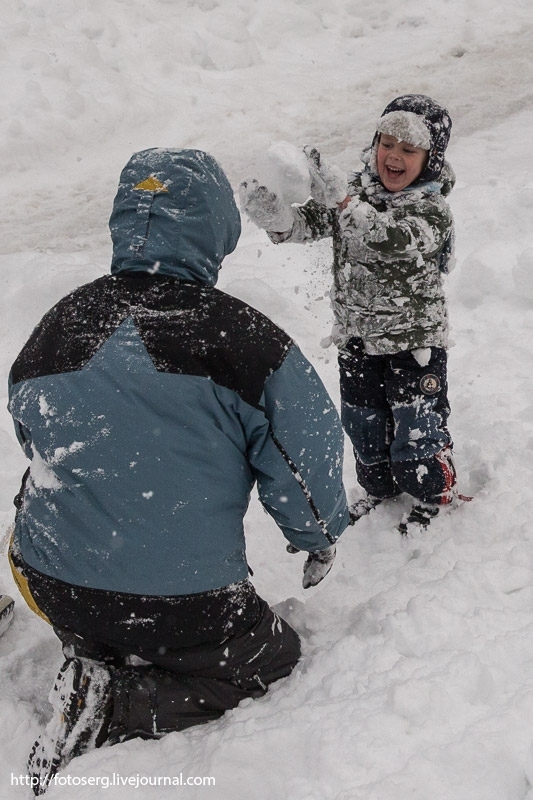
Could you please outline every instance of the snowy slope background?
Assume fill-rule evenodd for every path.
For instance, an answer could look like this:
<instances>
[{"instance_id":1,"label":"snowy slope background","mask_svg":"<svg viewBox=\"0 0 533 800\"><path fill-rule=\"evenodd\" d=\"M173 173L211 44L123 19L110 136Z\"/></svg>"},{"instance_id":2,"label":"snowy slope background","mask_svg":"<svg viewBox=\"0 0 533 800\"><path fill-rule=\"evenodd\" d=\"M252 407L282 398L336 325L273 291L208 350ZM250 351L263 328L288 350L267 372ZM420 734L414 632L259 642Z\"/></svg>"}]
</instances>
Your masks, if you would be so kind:
<instances>
[{"instance_id":1,"label":"snowy slope background","mask_svg":"<svg viewBox=\"0 0 533 800\"><path fill-rule=\"evenodd\" d=\"M457 224L457 266L448 283L453 345L450 352L451 426L462 488L476 499L436 521L423 539L404 541L393 530L406 504L380 509L343 535L333 573L314 591L300 588L302 557L286 555L282 536L254 499L247 518L249 557L257 590L301 632L304 654L298 670L259 701L245 703L219 721L153 742L134 741L94 752L74 761L63 774L78 782L93 777L214 776L216 786L114 788L52 786L47 798L168 800L182 796L194 800L404 800L533 800L533 164L531 142L533 127L532 6L530 0L444 0L367 3L362 0L78 0L3 0L0 50L2 202L0 246L0 395L0 528L4 535L13 517L12 500L26 465L5 410L8 368L41 315L67 291L107 272L111 253L107 222L120 170L134 150L156 146L204 148L221 162L234 186L265 169L264 155L271 143L311 144L344 169L356 168L383 106L406 91L427 93L448 107L455 125L448 155L459 180L450 198ZM329 244L275 247L245 219L239 248L224 264L218 286L261 309L295 337L338 403L336 353L319 344L329 331ZM62 657L52 631L26 608L1 557L0 589L17 597L16 620L0 642L0 799L32 798L30 788L12 785L11 775L24 774L27 753L48 711L46 697ZM359 496L347 445L345 476L350 498Z\"/></svg>"}]
</instances>

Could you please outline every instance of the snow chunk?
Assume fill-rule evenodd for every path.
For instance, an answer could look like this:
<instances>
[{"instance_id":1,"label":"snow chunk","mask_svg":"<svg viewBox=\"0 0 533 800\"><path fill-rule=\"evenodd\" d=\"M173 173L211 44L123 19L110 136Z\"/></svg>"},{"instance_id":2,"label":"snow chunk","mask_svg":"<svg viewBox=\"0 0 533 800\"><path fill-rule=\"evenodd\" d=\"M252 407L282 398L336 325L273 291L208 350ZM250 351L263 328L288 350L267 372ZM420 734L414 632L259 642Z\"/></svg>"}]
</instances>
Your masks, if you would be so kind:
<instances>
[{"instance_id":1,"label":"snow chunk","mask_svg":"<svg viewBox=\"0 0 533 800\"><path fill-rule=\"evenodd\" d=\"M57 413L55 409L50 406L44 394L39 395L39 410L40 414L44 417L51 416L55 416Z\"/></svg>"},{"instance_id":2,"label":"snow chunk","mask_svg":"<svg viewBox=\"0 0 533 800\"><path fill-rule=\"evenodd\" d=\"M428 365L431 358L431 348L418 348L411 351L413 356L417 362L422 368Z\"/></svg>"},{"instance_id":3,"label":"snow chunk","mask_svg":"<svg viewBox=\"0 0 533 800\"><path fill-rule=\"evenodd\" d=\"M30 473L34 487L38 489L61 489L61 483L54 472L35 449L33 449L33 455Z\"/></svg>"},{"instance_id":4,"label":"snow chunk","mask_svg":"<svg viewBox=\"0 0 533 800\"><path fill-rule=\"evenodd\" d=\"M85 444L81 442L76 441L71 443L68 447L59 447L54 450L54 455L52 463L58 463L64 460L70 454L78 452L84 448Z\"/></svg>"},{"instance_id":5,"label":"snow chunk","mask_svg":"<svg viewBox=\"0 0 533 800\"><path fill-rule=\"evenodd\" d=\"M281 195L288 204L297 203L304 203L310 195L311 187L311 179L307 157L302 149L285 141L273 142L268 149L267 154L268 162L267 169L270 173L268 185Z\"/></svg>"}]
</instances>

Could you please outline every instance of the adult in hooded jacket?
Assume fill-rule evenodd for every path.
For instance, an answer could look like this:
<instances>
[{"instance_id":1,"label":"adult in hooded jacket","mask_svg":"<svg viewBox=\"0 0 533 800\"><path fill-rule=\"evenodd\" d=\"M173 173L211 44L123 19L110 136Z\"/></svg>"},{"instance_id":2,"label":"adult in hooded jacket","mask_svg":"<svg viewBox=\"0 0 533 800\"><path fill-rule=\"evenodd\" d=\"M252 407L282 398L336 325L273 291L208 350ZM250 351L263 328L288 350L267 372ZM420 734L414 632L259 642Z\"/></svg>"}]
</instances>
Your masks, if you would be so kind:
<instances>
[{"instance_id":1,"label":"adult in hooded jacket","mask_svg":"<svg viewBox=\"0 0 533 800\"><path fill-rule=\"evenodd\" d=\"M203 151L151 149L134 154L122 172L110 222L113 245L112 272L68 294L44 316L15 361L10 374L9 407L20 443L31 462L19 496L11 558L16 578L31 605L52 623L67 656L49 697L55 714L30 753L29 768L40 794L58 769L88 748L134 736L156 736L216 718L246 697L263 695L270 683L290 673L300 656L298 635L254 592L246 559L243 520L254 484L261 502L293 548L308 552L303 585L315 585L332 565L335 542L350 521L342 481L342 429L334 407L316 373L289 336L256 309L214 288L223 258L234 250L240 234L240 219L230 185L218 164Z\"/></svg>"}]
</instances>

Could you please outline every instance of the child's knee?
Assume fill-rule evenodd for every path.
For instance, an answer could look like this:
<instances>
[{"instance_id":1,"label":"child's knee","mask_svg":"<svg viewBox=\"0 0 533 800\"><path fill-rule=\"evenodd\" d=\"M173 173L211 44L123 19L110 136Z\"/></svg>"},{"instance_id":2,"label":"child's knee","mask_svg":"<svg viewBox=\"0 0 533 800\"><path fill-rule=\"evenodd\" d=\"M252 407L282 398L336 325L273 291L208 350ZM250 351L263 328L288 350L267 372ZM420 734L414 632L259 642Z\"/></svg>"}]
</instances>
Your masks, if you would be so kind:
<instances>
[{"instance_id":1,"label":"child's knee","mask_svg":"<svg viewBox=\"0 0 533 800\"><path fill-rule=\"evenodd\" d=\"M443 417L436 409L436 399L418 398L415 402L403 405L396 405L393 409L395 424L395 434L390 449L391 460L395 462L424 460L434 456L450 444L450 436L445 426Z\"/></svg>"},{"instance_id":2,"label":"child's knee","mask_svg":"<svg viewBox=\"0 0 533 800\"><path fill-rule=\"evenodd\" d=\"M353 446L357 458L364 464L369 466L389 459L390 434L390 415L385 409L363 408L343 403L341 409L341 420L344 428Z\"/></svg>"}]
</instances>

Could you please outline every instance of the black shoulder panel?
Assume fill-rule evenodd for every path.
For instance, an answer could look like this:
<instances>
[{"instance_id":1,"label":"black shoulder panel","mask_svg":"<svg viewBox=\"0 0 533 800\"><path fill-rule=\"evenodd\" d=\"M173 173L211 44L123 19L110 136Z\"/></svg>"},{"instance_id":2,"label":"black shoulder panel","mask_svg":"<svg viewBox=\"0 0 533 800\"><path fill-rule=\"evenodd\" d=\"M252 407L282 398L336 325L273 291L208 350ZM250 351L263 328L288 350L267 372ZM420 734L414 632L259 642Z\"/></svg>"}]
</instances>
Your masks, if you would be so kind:
<instances>
[{"instance_id":1,"label":"black shoulder panel","mask_svg":"<svg viewBox=\"0 0 533 800\"><path fill-rule=\"evenodd\" d=\"M12 366L11 375L13 383L41 376L76 371L83 367L124 320L128 315L128 308L120 302L120 294L116 291L114 279L109 275L79 288L63 298L45 315L34 330Z\"/></svg>"},{"instance_id":2,"label":"black shoulder panel","mask_svg":"<svg viewBox=\"0 0 533 800\"><path fill-rule=\"evenodd\" d=\"M214 288L141 273L132 273L119 276L106 276L81 287L65 297L48 312L34 331L13 365L11 374L13 383L41 376L74 371L83 367L124 320L131 316L157 371L208 377L218 384L236 392L249 403L256 405L262 393L265 379L281 364L291 344L291 339L269 319L243 302Z\"/></svg>"}]
</instances>

